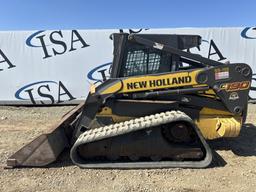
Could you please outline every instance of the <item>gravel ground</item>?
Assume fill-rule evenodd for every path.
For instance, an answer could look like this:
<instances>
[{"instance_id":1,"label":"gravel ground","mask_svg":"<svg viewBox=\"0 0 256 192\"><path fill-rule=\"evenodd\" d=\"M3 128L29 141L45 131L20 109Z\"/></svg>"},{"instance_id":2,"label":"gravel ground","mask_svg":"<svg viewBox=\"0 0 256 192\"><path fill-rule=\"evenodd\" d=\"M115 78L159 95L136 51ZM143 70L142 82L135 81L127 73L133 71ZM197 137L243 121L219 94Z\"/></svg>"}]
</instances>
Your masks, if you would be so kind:
<instances>
[{"instance_id":1,"label":"gravel ground","mask_svg":"<svg viewBox=\"0 0 256 192\"><path fill-rule=\"evenodd\" d=\"M226 161L217 164L213 167L205 169L155 169L149 170L145 169L139 170L95 170L81 169L73 165L68 156L68 152L65 152L57 162L48 168L5 169L3 168L7 158L22 146L43 132L48 127L55 123L64 114L73 107L0 107L0 162L2 166L0 168L0 191L34 191L61 191L65 192L78 191L118 191L122 192L135 191L175 191L182 192L205 191L244 191L251 192L256 191L256 172L255 168L256 164L256 120L255 116L256 110L256 105L249 105L249 112L246 124L243 128L239 137L232 139L222 139L210 143L211 147Z\"/></svg>"}]
</instances>

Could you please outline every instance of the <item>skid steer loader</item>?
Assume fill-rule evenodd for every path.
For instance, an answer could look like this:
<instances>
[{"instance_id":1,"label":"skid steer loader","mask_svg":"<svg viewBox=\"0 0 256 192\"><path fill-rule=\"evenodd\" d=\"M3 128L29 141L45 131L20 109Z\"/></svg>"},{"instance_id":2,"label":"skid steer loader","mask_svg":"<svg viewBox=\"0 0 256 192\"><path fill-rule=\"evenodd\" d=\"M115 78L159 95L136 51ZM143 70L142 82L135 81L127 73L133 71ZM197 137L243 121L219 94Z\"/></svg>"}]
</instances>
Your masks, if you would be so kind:
<instances>
[{"instance_id":1,"label":"skid steer loader","mask_svg":"<svg viewBox=\"0 0 256 192\"><path fill-rule=\"evenodd\" d=\"M252 77L252 71L249 65L242 63L225 63L221 61L225 59L212 40L208 58L190 52L191 48L199 48L202 40L199 35L144 34L135 34L117 33L112 35L114 46L114 56L109 78L104 78L104 82L97 86L92 84L86 101L75 108L64 116L62 120L45 134L40 136L7 159L7 166L11 168L15 167L34 166L40 167L45 166L55 161L64 148L71 148L70 155L73 163L83 168L157 168L182 167L203 168L208 166L212 160L212 153L206 141L222 137L237 137L246 118L248 98ZM218 61L209 58L213 55L218 56Z\"/></svg>"}]
</instances>

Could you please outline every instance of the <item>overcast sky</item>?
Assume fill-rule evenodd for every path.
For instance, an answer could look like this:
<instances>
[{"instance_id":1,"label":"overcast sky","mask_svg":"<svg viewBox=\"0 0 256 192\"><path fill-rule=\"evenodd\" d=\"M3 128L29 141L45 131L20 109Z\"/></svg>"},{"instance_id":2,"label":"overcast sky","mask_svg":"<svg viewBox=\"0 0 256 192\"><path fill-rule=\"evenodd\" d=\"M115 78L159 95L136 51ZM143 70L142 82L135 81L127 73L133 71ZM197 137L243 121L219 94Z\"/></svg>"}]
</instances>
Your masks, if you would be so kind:
<instances>
[{"instance_id":1,"label":"overcast sky","mask_svg":"<svg viewBox=\"0 0 256 192\"><path fill-rule=\"evenodd\" d=\"M52 29L83 29L126 28L158 28L181 27L233 27L256 26L256 0L245 1L231 0L214 0L210 1L204 0L118 0L92 0L90 1L82 0L0 0L0 30L29 30Z\"/></svg>"}]
</instances>

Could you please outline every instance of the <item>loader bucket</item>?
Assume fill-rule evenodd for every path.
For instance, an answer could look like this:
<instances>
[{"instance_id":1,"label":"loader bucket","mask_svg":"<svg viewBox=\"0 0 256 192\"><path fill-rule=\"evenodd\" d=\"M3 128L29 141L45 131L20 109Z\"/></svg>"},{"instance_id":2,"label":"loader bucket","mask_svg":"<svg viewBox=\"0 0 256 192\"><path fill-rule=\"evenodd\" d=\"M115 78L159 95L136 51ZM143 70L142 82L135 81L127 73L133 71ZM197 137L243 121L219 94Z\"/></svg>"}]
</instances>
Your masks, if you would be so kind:
<instances>
[{"instance_id":1,"label":"loader bucket","mask_svg":"<svg viewBox=\"0 0 256 192\"><path fill-rule=\"evenodd\" d=\"M7 164L6 168L25 167L40 167L48 165L56 160L62 151L67 147L69 147L69 140L73 132L72 128L73 127L69 125L74 121L81 111L84 104L85 103L81 103L81 104L77 106L64 115L60 121L55 125L50 128L46 133L41 135L28 144L23 147L7 159Z\"/></svg>"}]
</instances>

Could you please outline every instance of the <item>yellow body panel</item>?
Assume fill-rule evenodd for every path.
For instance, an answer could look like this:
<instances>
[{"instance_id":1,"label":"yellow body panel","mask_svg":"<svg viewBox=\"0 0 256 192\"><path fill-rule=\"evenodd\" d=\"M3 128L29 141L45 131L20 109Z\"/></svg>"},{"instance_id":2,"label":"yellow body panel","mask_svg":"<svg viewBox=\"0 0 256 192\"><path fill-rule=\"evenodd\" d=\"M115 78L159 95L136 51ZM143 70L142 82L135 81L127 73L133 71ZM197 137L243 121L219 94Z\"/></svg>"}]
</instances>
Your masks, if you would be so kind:
<instances>
[{"instance_id":1,"label":"yellow body panel","mask_svg":"<svg viewBox=\"0 0 256 192\"><path fill-rule=\"evenodd\" d=\"M112 118L115 123L116 123L129 120L135 118L133 117L123 116L119 116L112 113L112 109L108 107L104 107L101 112L98 113L97 116L105 117L109 117Z\"/></svg>"},{"instance_id":2,"label":"yellow body panel","mask_svg":"<svg viewBox=\"0 0 256 192\"><path fill-rule=\"evenodd\" d=\"M162 74L154 75L141 76L129 77L119 82L114 84L114 85L109 87L102 92L102 94L119 93L125 93L152 90L171 88L185 86L195 86L193 85L202 86L206 86L204 85L200 85L196 82L196 78L197 74L202 70L194 70L196 71L186 72L179 72L166 74L160 75Z\"/></svg>"},{"instance_id":3,"label":"yellow body panel","mask_svg":"<svg viewBox=\"0 0 256 192\"><path fill-rule=\"evenodd\" d=\"M205 139L214 139L224 137L237 137L239 134L241 129L242 123L242 117L240 116L232 116L230 112L224 111L211 109L207 108L203 108L203 110L201 110L199 120L195 120L195 122Z\"/></svg>"}]
</instances>

